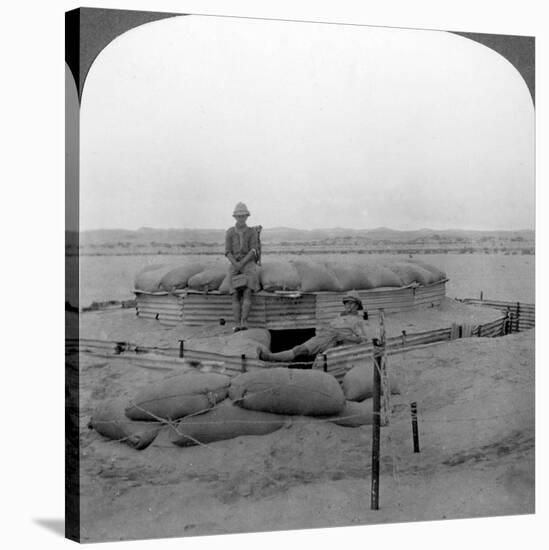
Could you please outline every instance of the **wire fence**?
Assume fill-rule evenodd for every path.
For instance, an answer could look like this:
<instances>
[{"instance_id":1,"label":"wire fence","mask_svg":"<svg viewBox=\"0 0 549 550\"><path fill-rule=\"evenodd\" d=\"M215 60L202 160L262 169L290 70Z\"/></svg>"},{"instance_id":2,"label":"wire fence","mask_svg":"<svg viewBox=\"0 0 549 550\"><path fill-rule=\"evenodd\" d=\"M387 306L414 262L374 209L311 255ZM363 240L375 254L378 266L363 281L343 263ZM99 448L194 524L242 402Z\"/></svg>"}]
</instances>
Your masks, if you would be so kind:
<instances>
[{"instance_id":1,"label":"wire fence","mask_svg":"<svg viewBox=\"0 0 549 550\"><path fill-rule=\"evenodd\" d=\"M240 373L270 367L271 363L263 361L256 356L251 357L245 354L232 355L204 350L190 349L182 339L177 346L144 346L129 342L79 338L67 338L65 342L67 356L82 350L103 357L132 357L132 363L146 367L163 369L186 368L199 365L214 372L221 372L233 376ZM463 303L498 309L505 314L501 317L485 324L454 324L450 327L415 333L408 333L402 331L401 335L387 338L385 348L388 355L403 353L439 343L467 337L497 337L523 331L535 327L535 305L516 302L497 302L485 300L463 299ZM317 368L322 369L339 379L358 361L371 359L374 352L373 345L369 344L339 346L328 350L314 361L295 361L277 364L298 368Z\"/></svg>"}]
</instances>

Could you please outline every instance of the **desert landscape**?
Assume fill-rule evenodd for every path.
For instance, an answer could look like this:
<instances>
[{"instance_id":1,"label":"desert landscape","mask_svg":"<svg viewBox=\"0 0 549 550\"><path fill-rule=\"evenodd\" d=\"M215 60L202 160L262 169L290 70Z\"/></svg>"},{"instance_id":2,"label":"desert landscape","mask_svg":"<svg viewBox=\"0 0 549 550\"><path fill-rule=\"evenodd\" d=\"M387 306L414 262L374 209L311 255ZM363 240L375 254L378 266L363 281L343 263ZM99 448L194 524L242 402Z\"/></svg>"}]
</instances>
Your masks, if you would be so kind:
<instances>
[{"instance_id":1,"label":"desert landscape","mask_svg":"<svg viewBox=\"0 0 549 550\"><path fill-rule=\"evenodd\" d=\"M285 258L299 257L348 260L367 256L380 259L414 256L430 263L448 273L447 295L456 298L479 297L481 290L485 298L534 303L535 240L533 231L468 231L396 231L385 229L355 231L347 229L301 230L267 228L262 231L263 252L266 257ZM223 258L223 230L165 230L142 229L135 231L111 230L84 231L80 237L78 246L68 244L67 255L80 254L80 308L90 307L94 302L133 300L132 286L135 275L141 268L149 264L170 263L207 256Z\"/></svg>"},{"instance_id":2,"label":"desert landscape","mask_svg":"<svg viewBox=\"0 0 549 550\"><path fill-rule=\"evenodd\" d=\"M398 381L401 394L392 396L390 422L381 431L380 510L370 511L371 426L343 427L319 418L296 416L286 420L283 428L268 435L240 437L182 449L170 442L167 430L162 430L150 446L140 452L117 441L109 441L87 426L100 403L123 397L174 372L133 361L130 354L103 356L88 352L68 356L69 368L79 368L80 404L79 412L82 540L86 542L257 531L534 513L534 329L497 338L463 338L388 357L387 369ZM420 257L448 273L447 296L439 307L386 315L387 335L436 329L456 323L485 323L502 316L500 311L463 304L452 298L478 297L478 291L492 299L534 302L534 256L518 252L436 253ZM179 259L177 254L82 255L81 260L81 293L85 304L97 304L80 315L80 338L130 342L144 346L175 346L180 338L197 338L227 335L230 329L219 325L204 327L168 327L136 317L131 305L133 276L144 265ZM421 452L413 453L409 403L417 401ZM379 331L377 319L370 320L368 333L375 337ZM296 253L285 249L280 253L292 258ZM68 322L76 320L77 313L68 313ZM338 256L334 249L319 256ZM110 300L109 307L96 305Z\"/></svg>"}]
</instances>

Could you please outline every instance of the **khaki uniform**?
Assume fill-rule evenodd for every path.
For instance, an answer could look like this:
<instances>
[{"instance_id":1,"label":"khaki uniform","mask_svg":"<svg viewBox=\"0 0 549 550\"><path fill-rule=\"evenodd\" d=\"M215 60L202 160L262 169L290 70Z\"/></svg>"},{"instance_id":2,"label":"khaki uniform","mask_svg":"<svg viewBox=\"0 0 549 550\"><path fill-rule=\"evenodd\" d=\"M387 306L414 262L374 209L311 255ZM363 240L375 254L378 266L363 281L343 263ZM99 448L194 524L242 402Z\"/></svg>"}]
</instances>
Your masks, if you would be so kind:
<instances>
[{"instance_id":1,"label":"khaki uniform","mask_svg":"<svg viewBox=\"0 0 549 550\"><path fill-rule=\"evenodd\" d=\"M310 355L315 355L323 352L335 346L347 343L356 343L356 337L366 340L366 334L363 319L357 315L343 315L332 320L327 327L322 328L318 330L318 334L314 337L308 340L303 344L307 349Z\"/></svg>"},{"instance_id":2,"label":"khaki uniform","mask_svg":"<svg viewBox=\"0 0 549 550\"><path fill-rule=\"evenodd\" d=\"M232 254L237 261L241 261L249 252L253 250L257 259L257 251L259 247L258 235L256 230L247 226L240 231L234 226L227 230L225 240L225 255ZM258 267L256 263L256 258L250 261L238 272L232 264L229 266L229 287L231 294L235 292L232 282L232 277L238 273L247 275L247 287L256 292L260 290L259 275Z\"/></svg>"}]
</instances>

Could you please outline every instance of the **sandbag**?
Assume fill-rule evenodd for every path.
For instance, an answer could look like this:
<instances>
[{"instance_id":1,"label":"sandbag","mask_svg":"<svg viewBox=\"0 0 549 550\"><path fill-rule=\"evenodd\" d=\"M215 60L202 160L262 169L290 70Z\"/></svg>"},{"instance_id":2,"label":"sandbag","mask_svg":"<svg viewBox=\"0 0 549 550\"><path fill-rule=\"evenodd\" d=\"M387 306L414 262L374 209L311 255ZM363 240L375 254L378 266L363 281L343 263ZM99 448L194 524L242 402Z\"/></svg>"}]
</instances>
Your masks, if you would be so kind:
<instances>
[{"instance_id":1,"label":"sandbag","mask_svg":"<svg viewBox=\"0 0 549 550\"><path fill-rule=\"evenodd\" d=\"M230 280L231 274L227 272L221 284L218 289L218 291L222 294L229 294L230 292Z\"/></svg>"},{"instance_id":2,"label":"sandbag","mask_svg":"<svg viewBox=\"0 0 549 550\"><path fill-rule=\"evenodd\" d=\"M244 354L248 357L253 358L257 357L257 350L260 345L268 349L270 348L271 338L270 332L266 329L252 328L245 331L221 335L202 338L192 338L185 340L185 348L190 350L199 351L205 351L213 353L219 353L228 356L240 356Z\"/></svg>"},{"instance_id":3,"label":"sandbag","mask_svg":"<svg viewBox=\"0 0 549 550\"><path fill-rule=\"evenodd\" d=\"M280 415L244 409L234 404L231 400L227 399L207 413L195 416L187 416L170 429L170 440L177 446L189 446L201 443L205 444L211 442L249 435L264 435L275 431L283 426L285 422L285 417Z\"/></svg>"},{"instance_id":4,"label":"sandbag","mask_svg":"<svg viewBox=\"0 0 549 550\"><path fill-rule=\"evenodd\" d=\"M188 287L195 290L206 291L217 290L220 286L227 274L228 269L228 265L224 263L219 263L205 269L189 278L187 282Z\"/></svg>"},{"instance_id":5,"label":"sandbag","mask_svg":"<svg viewBox=\"0 0 549 550\"><path fill-rule=\"evenodd\" d=\"M370 289L374 286L365 269L357 263L344 262L326 261L325 265L329 272L333 274L338 281L342 291L365 289Z\"/></svg>"},{"instance_id":6,"label":"sandbag","mask_svg":"<svg viewBox=\"0 0 549 550\"><path fill-rule=\"evenodd\" d=\"M342 291L341 285L333 273L332 273L321 263L311 261L299 260L292 260L291 262L299 275L301 283L300 287L303 292L330 291L338 292Z\"/></svg>"},{"instance_id":7,"label":"sandbag","mask_svg":"<svg viewBox=\"0 0 549 550\"><path fill-rule=\"evenodd\" d=\"M404 262L391 262L386 265L392 271L400 277L404 285L407 285L415 282L425 286L433 282L433 276L430 272L418 265Z\"/></svg>"},{"instance_id":8,"label":"sandbag","mask_svg":"<svg viewBox=\"0 0 549 550\"><path fill-rule=\"evenodd\" d=\"M442 270L424 261L413 258L405 260L407 263L411 263L416 264L420 266L428 271L432 274L433 278L432 282L437 282L443 280L447 278L446 273Z\"/></svg>"},{"instance_id":9,"label":"sandbag","mask_svg":"<svg viewBox=\"0 0 549 550\"><path fill-rule=\"evenodd\" d=\"M162 427L161 422L141 422L128 419L124 412L126 401L120 399L115 401L102 404L93 415L88 425L102 435L112 440L123 442L136 449L141 450L147 447L155 438Z\"/></svg>"},{"instance_id":10,"label":"sandbag","mask_svg":"<svg viewBox=\"0 0 549 550\"><path fill-rule=\"evenodd\" d=\"M137 393L134 398L130 400L125 412L128 417L134 420L152 420L157 418L173 420L180 418L186 415L208 410L215 405L226 398L230 381L228 376L215 373L204 373L196 371L187 371L180 375L171 376L159 382L148 386Z\"/></svg>"},{"instance_id":11,"label":"sandbag","mask_svg":"<svg viewBox=\"0 0 549 550\"><path fill-rule=\"evenodd\" d=\"M373 362L368 362L354 367L346 373L342 380L341 385L345 398L350 401L362 401L367 398L372 397L373 393L373 371L374 367ZM391 394L400 394L398 382L394 374L389 373L388 378Z\"/></svg>"},{"instance_id":12,"label":"sandbag","mask_svg":"<svg viewBox=\"0 0 549 550\"><path fill-rule=\"evenodd\" d=\"M187 285L188 279L194 275L203 271L206 267L204 262L194 262L176 267L167 272L162 278L159 285L161 289L168 291L185 288Z\"/></svg>"},{"instance_id":13,"label":"sandbag","mask_svg":"<svg viewBox=\"0 0 549 550\"><path fill-rule=\"evenodd\" d=\"M262 264L259 275L262 288L267 291L284 290L296 290L300 288L301 280L299 275L294 265L288 261L278 260L265 260Z\"/></svg>"},{"instance_id":14,"label":"sandbag","mask_svg":"<svg viewBox=\"0 0 549 550\"><path fill-rule=\"evenodd\" d=\"M346 401L343 409L337 416L327 419L336 424L347 427L356 427L373 424L373 399L367 399L360 402L350 401Z\"/></svg>"},{"instance_id":15,"label":"sandbag","mask_svg":"<svg viewBox=\"0 0 549 550\"><path fill-rule=\"evenodd\" d=\"M259 344L268 349L270 349L271 341L271 332L266 329L256 328L252 328L247 330L236 333L232 335L235 342L238 338L242 338L243 341L250 341Z\"/></svg>"},{"instance_id":16,"label":"sandbag","mask_svg":"<svg viewBox=\"0 0 549 550\"><path fill-rule=\"evenodd\" d=\"M336 379L329 374L316 370L302 370L277 367L269 369L242 374L232 379L229 391L229 397L239 405L248 409L290 415L326 415L337 414L342 410L345 400L343 393Z\"/></svg>"},{"instance_id":17,"label":"sandbag","mask_svg":"<svg viewBox=\"0 0 549 550\"><path fill-rule=\"evenodd\" d=\"M173 264L160 264L162 265L151 266L147 266L137 273L134 282L134 289L149 292L158 292L162 290L160 284L163 277L174 268Z\"/></svg>"},{"instance_id":18,"label":"sandbag","mask_svg":"<svg viewBox=\"0 0 549 550\"><path fill-rule=\"evenodd\" d=\"M401 278L387 267L373 262L366 262L363 264L365 273L370 282L371 280L372 288L387 287L400 287L404 285Z\"/></svg>"}]
</instances>

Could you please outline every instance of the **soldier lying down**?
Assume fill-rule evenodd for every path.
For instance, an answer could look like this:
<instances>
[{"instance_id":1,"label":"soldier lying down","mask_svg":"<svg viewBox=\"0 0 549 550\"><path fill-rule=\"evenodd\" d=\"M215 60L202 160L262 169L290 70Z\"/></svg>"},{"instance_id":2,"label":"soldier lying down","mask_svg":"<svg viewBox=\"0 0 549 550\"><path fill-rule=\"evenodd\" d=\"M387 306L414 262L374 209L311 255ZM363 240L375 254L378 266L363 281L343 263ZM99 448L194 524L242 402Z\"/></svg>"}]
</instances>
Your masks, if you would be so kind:
<instances>
[{"instance_id":1,"label":"soldier lying down","mask_svg":"<svg viewBox=\"0 0 549 550\"><path fill-rule=\"evenodd\" d=\"M338 345L356 343L367 343L367 338L363 318L358 312L363 309L363 304L357 292L351 291L342 298L345 310L326 327L319 329L316 335L305 342L288 350L272 353L263 347L258 348L258 357L265 361L273 361L288 362L292 361L297 357L305 355L314 356Z\"/></svg>"}]
</instances>

